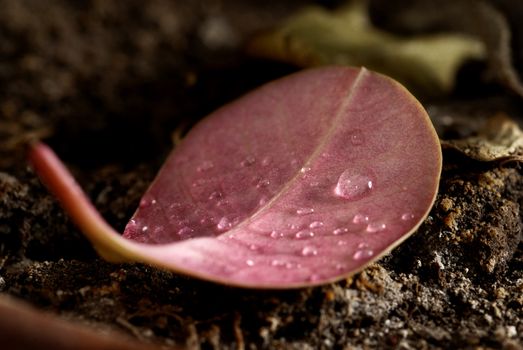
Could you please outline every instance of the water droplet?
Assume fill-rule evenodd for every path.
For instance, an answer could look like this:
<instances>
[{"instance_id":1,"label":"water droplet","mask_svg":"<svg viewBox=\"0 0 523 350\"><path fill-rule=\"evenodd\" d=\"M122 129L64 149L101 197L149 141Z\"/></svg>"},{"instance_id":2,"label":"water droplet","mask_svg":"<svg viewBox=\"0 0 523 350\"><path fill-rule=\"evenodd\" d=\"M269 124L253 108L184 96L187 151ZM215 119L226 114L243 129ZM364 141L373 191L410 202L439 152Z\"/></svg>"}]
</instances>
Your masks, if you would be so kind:
<instances>
[{"instance_id":1,"label":"water droplet","mask_svg":"<svg viewBox=\"0 0 523 350\"><path fill-rule=\"evenodd\" d=\"M249 247L250 250L255 251L259 249L259 248L258 246L254 244L250 244Z\"/></svg>"},{"instance_id":2,"label":"water droplet","mask_svg":"<svg viewBox=\"0 0 523 350\"><path fill-rule=\"evenodd\" d=\"M226 217L222 217L219 221L216 227L217 227L218 230L223 231L229 229L232 225L231 221Z\"/></svg>"},{"instance_id":3,"label":"water droplet","mask_svg":"<svg viewBox=\"0 0 523 350\"><path fill-rule=\"evenodd\" d=\"M342 264L339 264L339 263L335 265L336 270L340 271L346 269L346 265Z\"/></svg>"},{"instance_id":4,"label":"water droplet","mask_svg":"<svg viewBox=\"0 0 523 350\"><path fill-rule=\"evenodd\" d=\"M374 252L372 250L368 249L360 249L362 250L358 250L354 253L353 258L355 260L361 260L363 259L372 257L374 254Z\"/></svg>"},{"instance_id":5,"label":"water droplet","mask_svg":"<svg viewBox=\"0 0 523 350\"><path fill-rule=\"evenodd\" d=\"M209 196L209 200L218 200L222 198L223 198L223 194L219 191L216 191L212 192Z\"/></svg>"},{"instance_id":6,"label":"water droplet","mask_svg":"<svg viewBox=\"0 0 523 350\"><path fill-rule=\"evenodd\" d=\"M321 276L317 274L314 274L310 275L308 279L310 282L314 282L319 281L321 277L319 277Z\"/></svg>"},{"instance_id":7,"label":"water droplet","mask_svg":"<svg viewBox=\"0 0 523 350\"><path fill-rule=\"evenodd\" d=\"M191 234L193 231L194 230L189 227L185 226L186 227L182 227L177 233L178 235L182 236Z\"/></svg>"},{"instance_id":8,"label":"water droplet","mask_svg":"<svg viewBox=\"0 0 523 350\"><path fill-rule=\"evenodd\" d=\"M349 229L344 227L339 227L341 228L337 228L331 232L335 235L341 235L346 233L349 232Z\"/></svg>"},{"instance_id":9,"label":"water droplet","mask_svg":"<svg viewBox=\"0 0 523 350\"><path fill-rule=\"evenodd\" d=\"M364 136L362 131L358 129L351 132L350 132L348 136L352 145L357 146L362 145L364 141Z\"/></svg>"},{"instance_id":10,"label":"water droplet","mask_svg":"<svg viewBox=\"0 0 523 350\"><path fill-rule=\"evenodd\" d=\"M255 265L253 264L255 264L253 260L248 259L248 260L245 261L246 265L251 267Z\"/></svg>"},{"instance_id":11,"label":"water droplet","mask_svg":"<svg viewBox=\"0 0 523 350\"><path fill-rule=\"evenodd\" d=\"M355 224L363 224L368 222L369 221L369 217L365 215L361 214L357 214L353 217L352 222Z\"/></svg>"},{"instance_id":12,"label":"water droplet","mask_svg":"<svg viewBox=\"0 0 523 350\"><path fill-rule=\"evenodd\" d=\"M256 185L257 188L262 188L266 187L270 185L270 181L266 179L262 179L258 181Z\"/></svg>"},{"instance_id":13,"label":"water droplet","mask_svg":"<svg viewBox=\"0 0 523 350\"><path fill-rule=\"evenodd\" d=\"M142 228L142 232L146 232L148 230L148 226L143 226Z\"/></svg>"},{"instance_id":14,"label":"water droplet","mask_svg":"<svg viewBox=\"0 0 523 350\"><path fill-rule=\"evenodd\" d=\"M371 223L367 225L366 231L370 233L373 233L380 232L386 229L386 224L382 223Z\"/></svg>"},{"instance_id":15,"label":"water droplet","mask_svg":"<svg viewBox=\"0 0 523 350\"><path fill-rule=\"evenodd\" d=\"M261 162L262 166L268 166L270 163L270 158L268 157L264 157L266 158L263 158Z\"/></svg>"},{"instance_id":16,"label":"water droplet","mask_svg":"<svg viewBox=\"0 0 523 350\"><path fill-rule=\"evenodd\" d=\"M209 170L214 167L214 164L210 161L203 161L197 168L196 170L199 172L203 172Z\"/></svg>"},{"instance_id":17,"label":"water droplet","mask_svg":"<svg viewBox=\"0 0 523 350\"><path fill-rule=\"evenodd\" d=\"M259 201L259 206L263 206L264 205L268 202L268 198L264 196L260 198Z\"/></svg>"},{"instance_id":18,"label":"water droplet","mask_svg":"<svg viewBox=\"0 0 523 350\"><path fill-rule=\"evenodd\" d=\"M301 255L304 256L314 256L318 254L318 252L316 248L311 246L305 246L301 251Z\"/></svg>"},{"instance_id":19,"label":"water droplet","mask_svg":"<svg viewBox=\"0 0 523 350\"><path fill-rule=\"evenodd\" d=\"M286 263L284 261L275 259L276 260L272 260L270 264L272 265L270 266L278 267L282 267L286 265Z\"/></svg>"},{"instance_id":20,"label":"water droplet","mask_svg":"<svg viewBox=\"0 0 523 350\"><path fill-rule=\"evenodd\" d=\"M401 216L401 220L406 221L411 220L415 217L414 214L410 213L405 213Z\"/></svg>"},{"instance_id":21,"label":"water droplet","mask_svg":"<svg viewBox=\"0 0 523 350\"><path fill-rule=\"evenodd\" d=\"M316 187L320 186L320 182L318 181L312 181L314 182L310 182L309 185L311 187Z\"/></svg>"},{"instance_id":22,"label":"water droplet","mask_svg":"<svg viewBox=\"0 0 523 350\"><path fill-rule=\"evenodd\" d=\"M337 196L350 200L356 200L360 199L366 195L370 192L374 185L372 180L369 176L357 173L355 173L351 170L345 170L340 176L334 191Z\"/></svg>"},{"instance_id":23,"label":"water droplet","mask_svg":"<svg viewBox=\"0 0 523 350\"><path fill-rule=\"evenodd\" d=\"M151 201L151 205L154 205L158 202L154 199L152 200Z\"/></svg>"},{"instance_id":24,"label":"water droplet","mask_svg":"<svg viewBox=\"0 0 523 350\"><path fill-rule=\"evenodd\" d=\"M312 208L300 208L296 210L296 213L299 215L306 215L314 213L314 209Z\"/></svg>"},{"instance_id":25,"label":"water droplet","mask_svg":"<svg viewBox=\"0 0 523 350\"><path fill-rule=\"evenodd\" d=\"M339 240L337 243L338 246L342 246L347 245L347 242L343 240Z\"/></svg>"},{"instance_id":26,"label":"water droplet","mask_svg":"<svg viewBox=\"0 0 523 350\"><path fill-rule=\"evenodd\" d=\"M283 233L282 235L281 233L277 231L273 231L270 233L270 237L273 238L278 238L283 237Z\"/></svg>"},{"instance_id":27,"label":"water droplet","mask_svg":"<svg viewBox=\"0 0 523 350\"><path fill-rule=\"evenodd\" d=\"M302 173L306 173L310 171L312 169L310 168L311 167L305 166L301 168L300 171Z\"/></svg>"},{"instance_id":28,"label":"water droplet","mask_svg":"<svg viewBox=\"0 0 523 350\"><path fill-rule=\"evenodd\" d=\"M305 239L314 237L315 233L309 230L303 230L296 233L295 237L299 239Z\"/></svg>"},{"instance_id":29,"label":"water droplet","mask_svg":"<svg viewBox=\"0 0 523 350\"><path fill-rule=\"evenodd\" d=\"M313 229L314 228L318 228L323 226L325 224L321 221L314 221L309 224L309 228Z\"/></svg>"},{"instance_id":30,"label":"water droplet","mask_svg":"<svg viewBox=\"0 0 523 350\"><path fill-rule=\"evenodd\" d=\"M252 156L248 156L241 162L241 166L246 167L253 165L255 162L255 158Z\"/></svg>"}]
</instances>

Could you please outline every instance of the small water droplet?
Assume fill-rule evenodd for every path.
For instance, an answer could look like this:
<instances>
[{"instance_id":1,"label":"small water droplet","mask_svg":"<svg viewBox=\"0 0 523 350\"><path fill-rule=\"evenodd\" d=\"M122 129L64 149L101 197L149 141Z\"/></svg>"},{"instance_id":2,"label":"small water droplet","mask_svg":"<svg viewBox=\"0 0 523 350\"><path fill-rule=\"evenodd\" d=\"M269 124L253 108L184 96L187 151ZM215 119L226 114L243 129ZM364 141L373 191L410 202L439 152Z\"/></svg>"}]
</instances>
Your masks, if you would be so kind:
<instances>
[{"instance_id":1,"label":"small water droplet","mask_svg":"<svg viewBox=\"0 0 523 350\"><path fill-rule=\"evenodd\" d=\"M301 267L301 265L297 264L296 266L294 263L290 262L286 262L285 264L285 268L290 269L294 267Z\"/></svg>"},{"instance_id":2,"label":"small water droplet","mask_svg":"<svg viewBox=\"0 0 523 350\"><path fill-rule=\"evenodd\" d=\"M268 198L264 196L260 198L259 201L259 206L263 206L264 205L268 202Z\"/></svg>"},{"instance_id":3,"label":"small water droplet","mask_svg":"<svg viewBox=\"0 0 523 350\"><path fill-rule=\"evenodd\" d=\"M340 271L346 269L346 265L342 264L339 264L339 263L335 265L336 270Z\"/></svg>"},{"instance_id":4,"label":"small water droplet","mask_svg":"<svg viewBox=\"0 0 523 350\"><path fill-rule=\"evenodd\" d=\"M241 166L246 167L253 165L255 162L255 158L252 156L248 156L241 162Z\"/></svg>"},{"instance_id":5,"label":"small water droplet","mask_svg":"<svg viewBox=\"0 0 523 350\"><path fill-rule=\"evenodd\" d=\"M348 136L352 145L357 146L362 145L364 141L364 136L362 131L358 129L351 132L350 132Z\"/></svg>"},{"instance_id":6,"label":"small water droplet","mask_svg":"<svg viewBox=\"0 0 523 350\"><path fill-rule=\"evenodd\" d=\"M386 224L382 223L371 223L367 225L366 231L370 233L373 233L380 232L386 229Z\"/></svg>"},{"instance_id":7,"label":"small water droplet","mask_svg":"<svg viewBox=\"0 0 523 350\"><path fill-rule=\"evenodd\" d=\"M296 210L296 213L299 215L306 215L314 213L314 209L312 208L300 208Z\"/></svg>"},{"instance_id":8,"label":"small water droplet","mask_svg":"<svg viewBox=\"0 0 523 350\"><path fill-rule=\"evenodd\" d=\"M259 249L259 248L258 246L254 244L250 244L249 247L250 250L255 251Z\"/></svg>"},{"instance_id":9,"label":"small water droplet","mask_svg":"<svg viewBox=\"0 0 523 350\"><path fill-rule=\"evenodd\" d=\"M342 246L347 245L347 242L343 240L339 240L337 243L338 246Z\"/></svg>"},{"instance_id":10,"label":"small water droplet","mask_svg":"<svg viewBox=\"0 0 523 350\"><path fill-rule=\"evenodd\" d=\"M331 232L335 235L341 235L346 233L349 232L349 229L344 227L339 227L341 228L337 228Z\"/></svg>"},{"instance_id":11,"label":"small water droplet","mask_svg":"<svg viewBox=\"0 0 523 350\"><path fill-rule=\"evenodd\" d=\"M190 227L184 226L186 227L182 227L177 233L178 235L182 236L190 234L193 232L193 228L192 230Z\"/></svg>"},{"instance_id":12,"label":"small water droplet","mask_svg":"<svg viewBox=\"0 0 523 350\"><path fill-rule=\"evenodd\" d=\"M301 239L305 239L314 237L315 233L309 230L304 230L297 232L295 235L296 238Z\"/></svg>"},{"instance_id":13,"label":"small water droplet","mask_svg":"<svg viewBox=\"0 0 523 350\"><path fill-rule=\"evenodd\" d=\"M308 279L310 282L314 282L319 281L321 277L319 277L321 276L317 274L314 274L310 275Z\"/></svg>"},{"instance_id":14,"label":"small water droplet","mask_svg":"<svg viewBox=\"0 0 523 350\"><path fill-rule=\"evenodd\" d=\"M231 221L226 217L222 217L219 221L216 227L217 227L218 230L223 231L229 229L232 225Z\"/></svg>"},{"instance_id":15,"label":"small water droplet","mask_svg":"<svg viewBox=\"0 0 523 350\"><path fill-rule=\"evenodd\" d=\"M203 172L209 170L214 167L214 164L210 161L203 161L197 168L196 170L199 172Z\"/></svg>"},{"instance_id":16,"label":"small water droplet","mask_svg":"<svg viewBox=\"0 0 523 350\"><path fill-rule=\"evenodd\" d=\"M284 236L280 233L281 232L276 231L272 231L270 234L270 237L273 238L279 238Z\"/></svg>"},{"instance_id":17,"label":"small water droplet","mask_svg":"<svg viewBox=\"0 0 523 350\"><path fill-rule=\"evenodd\" d=\"M272 260L270 264L271 264L271 266L277 267L281 267L285 266L286 263L284 261L276 259L275 259L273 260Z\"/></svg>"},{"instance_id":18,"label":"small water droplet","mask_svg":"<svg viewBox=\"0 0 523 350\"><path fill-rule=\"evenodd\" d=\"M406 221L411 220L415 217L414 214L410 213L404 213L403 215L402 213L401 220Z\"/></svg>"},{"instance_id":19,"label":"small water droplet","mask_svg":"<svg viewBox=\"0 0 523 350\"><path fill-rule=\"evenodd\" d=\"M266 158L263 158L261 162L262 166L268 166L270 163L270 158L268 157L264 157Z\"/></svg>"},{"instance_id":20,"label":"small water droplet","mask_svg":"<svg viewBox=\"0 0 523 350\"><path fill-rule=\"evenodd\" d=\"M246 265L250 267L254 266L254 264L255 264L253 260L249 259L245 261Z\"/></svg>"},{"instance_id":21,"label":"small water droplet","mask_svg":"<svg viewBox=\"0 0 523 350\"><path fill-rule=\"evenodd\" d=\"M320 186L320 182L318 181L313 181L309 183L309 186L312 187L316 187Z\"/></svg>"},{"instance_id":22,"label":"small water droplet","mask_svg":"<svg viewBox=\"0 0 523 350\"><path fill-rule=\"evenodd\" d=\"M300 173L304 173L303 174L308 172L312 169L310 167L306 166L305 166L300 169Z\"/></svg>"},{"instance_id":23,"label":"small water droplet","mask_svg":"<svg viewBox=\"0 0 523 350\"><path fill-rule=\"evenodd\" d=\"M316 248L312 246L305 246L301 251L301 255L304 256L314 256L318 254L318 252Z\"/></svg>"},{"instance_id":24,"label":"small water droplet","mask_svg":"<svg viewBox=\"0 0 523 350\"><path fill-rule=\"evenodd\" d=\"M370 192L374 185L372 178L368 176L363 174L355 173L351 170L345 170L340 176L337 183L334 191L337 196L344 198L348 200L356 200L360 199L366 195Z\"/></svg>"},{"instance_id":25,"label":"small water droplet","mask_svg":"<svg viewBox=\"0 0 523 350\"><path fill-rule=\"evenodd\" d=\"M355 224L361 224L368 223L369 219L369 217L365 215L361 214L357 214L353 217L352 222Z\"/></svg>"},{"instance_id":26,"label":"small water droplet","mask_svg":"<svg viewBox=\"0 0 523 350\"><path fill-rule=\"evenodd\" d=\"M152 200L151 201L151 205L154 205L158 202L154 199Z\"/></svg>"},{"instance_id":27,"label":"small water droplet","mask_svg":"<svg viewBox=\"0 0 523 350\"><path fill-rule=\"evenodd\" d=\"M212 192L209 196L209 200L221 200L219 199L223 198L223 194L219 191L216 191Z\"/></svg>"},{"instance_id":28,"label":"small water droplet","mask_svg":"<svg viewBox=\"0 0 523 350\"><path fill-rule=\"evenodd\" d=\"M355 260L361 260L363 259L372 257L374 254L374 252L372 250L368 249L360 249L362 250L358 250L354 253L353 258Z\"/></svg>"},{"instance_id":29,"label":"small water droplet","mask_svg":"<svg viewBox=\"0 0 523 350\"><path fill-rule=\"evenodd\" d=\"M314 221L309 224L309 228L313 229L314 228L318 228L323 226L325 224L321 221Z\"/></svg>"},{"instance_id":30,"label":"small water droplet","mask_svg":"<svg viewBox=\"0 0 523 350\"><path fill-rule=\"evenodd\" d=\"M142 232L146 232L148 230L148 226L143 226L142 228Z\"/></svg>"},{"instance_id":31,"label":"small water droplet","mask_svg":"<svg viewBox=\"0 0 523 350\"><path fill-rule=\"evenodd\" d=\"M270 185L270 181L266 179L262 179L258 181L256 185L257 188L262 188L266 187Z\"/></svg>"}]
</instances>

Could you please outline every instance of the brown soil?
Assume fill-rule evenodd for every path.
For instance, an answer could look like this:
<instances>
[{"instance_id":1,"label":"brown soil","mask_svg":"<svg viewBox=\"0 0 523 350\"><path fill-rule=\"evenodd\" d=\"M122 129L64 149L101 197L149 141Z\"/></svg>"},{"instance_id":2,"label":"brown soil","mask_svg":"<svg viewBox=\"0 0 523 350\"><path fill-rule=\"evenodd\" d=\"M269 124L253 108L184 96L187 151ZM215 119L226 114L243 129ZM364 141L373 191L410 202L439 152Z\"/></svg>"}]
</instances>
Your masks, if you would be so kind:
<instances>
[{"instance_id":1,"label":"brown soil","mask_svg":"<svg viewBox=\"0 0 523 350\"><path fill-rule=\"evenodd\" d=\"M264 82L294 70L290 67L250 59L239 53L242 40L252 32L271 25L298 5L299 1L270 2L206 1L130 0L126 1L0 0L0 291L25 300L64 319L77 321L99 330L113 329L127 334L139 342L193 348L256 349L376 348L421 349L428 348L523 349L523 251L522 247L523 177L518 166L507 167L471 161L455 153L446 153L440 192L433 210L419 231L392 253L349 280L321 287L289 291L258 291L230 288L196 280L138 264L114 265L101 260L25 164L24 141L35 136L43 136L71 168L95 204L111 224L121 231L172 145L171 131L190 126L216 107ZM473 132L484 117L503 110L514 118L523 116L523 104L514 97L495 95L490 89L465 100L443 101L427 105L441 137L463 137Z\"/></svg>"}]
</instances>

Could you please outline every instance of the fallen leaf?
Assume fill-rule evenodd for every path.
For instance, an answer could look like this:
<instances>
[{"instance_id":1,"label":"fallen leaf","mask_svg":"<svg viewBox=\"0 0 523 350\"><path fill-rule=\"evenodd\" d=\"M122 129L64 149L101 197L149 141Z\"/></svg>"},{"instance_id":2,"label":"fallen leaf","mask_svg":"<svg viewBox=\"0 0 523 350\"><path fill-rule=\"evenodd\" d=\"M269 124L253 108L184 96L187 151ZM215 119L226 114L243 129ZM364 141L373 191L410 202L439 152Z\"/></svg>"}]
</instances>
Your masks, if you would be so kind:
<instances>
[{"instance_id":1,"label":"fallen leaf","mask_svg":"<svg viewBox=\"0 0 523 350\"><path fill-rule=\"evenodd\" d=\"M301 72L268 84L215 112L198 124L171 153L121 236L102 219L63 165L47 146L37 143L31 147L30 158L34 168L104 258L113 261L140 261L215 282L245 287L264 288L289 288L326 283L349 276L386 253L405 239L418 227L429 212L436 195L441 167L441 151L439 141L427 114L413 96L395 81L362 68L331 67Z\"/></svg>"},{"instance_id":2,"label":"fallen leaf","mask_svg":"<svg viewBox=\"0 0 523 350\"><path fill-rule=\"evenodd\" d=\"M490 118L486 122L476 135L462 139L452 140L442 140L442 147L445 149L453 149L475 160L487 162L494 161L499 161L506 162L523 160L523 133L517 123L504 114L498 114Z\"/></svg>"},{"instance_id":3,"label":"fallen leaf","mask_svg":"<svg viewBox=\"0 0 523 350\"><path fill-rule=\"evenodd\" d=\"M489 80L497 81L521 96L523 96L523 84L521 80L521 74L514 65L518 64L521 69L523 57L521 49L523 42L523 27L520 19L523 9L522 3L509 0L486 1L452 0L420 0L401 3L384 0L370 0L371 13L378 23L386 28L415 35L429 31L437 31L441 32L450 31L465 33L483 41L486 51L487 71L484 76Z\"/></svg>"},{"instance_id":4,"label":"fallen leaf","mask_svg":"<svg viewBox=\"0 0 523 350\"><path fill-rule=\"evenodd\" d=\"M449 92L453 87L457 70L467 59L482 59L485 54L484 46L478 39L458 33L449 33L433 35L423 35L407 38L396 36L374 27L369 20L366 7L362 1L355 1L349 6L343 7L335 11L330 11L320 7L308 7L290 18L278 28L270 32L256 36L249 42L247 50L254 55L293 63L303 67L332 64L364 66L388 75L398 80L411 89L427 95L435 95Z\"/></svg>"}]
</instances>

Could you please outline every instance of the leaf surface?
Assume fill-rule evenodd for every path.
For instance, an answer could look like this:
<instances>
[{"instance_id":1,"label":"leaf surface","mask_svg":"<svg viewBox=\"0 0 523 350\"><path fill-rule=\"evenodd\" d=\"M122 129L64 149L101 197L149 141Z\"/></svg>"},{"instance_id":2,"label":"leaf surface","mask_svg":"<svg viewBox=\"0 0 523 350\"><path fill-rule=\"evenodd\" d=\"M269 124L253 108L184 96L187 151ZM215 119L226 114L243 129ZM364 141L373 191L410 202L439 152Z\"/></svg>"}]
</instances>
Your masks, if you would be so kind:
<instances>
[{"instance_id":1,"label":"leaf surface","mask_svg":"<svg viewBox=\"0 0 523 350\"><path fill-rule=\"evenodd\" d=\"M330 67L301 72L268 84L213 113L198 124L172 152L142 200L140 206L125 229L123 237L114 232L101 218L51 151L40 143L32 147L31 157L34 167L104 257L116 261L141 261L205 279L237 286L261 288L289 288L330 282L354 273L398 244L417 228L429 212L436 195L441 167L441 152L438 139L427 115L421 106L401 85L390 79L362 68Z\"/></svg>"}]
</instances>

